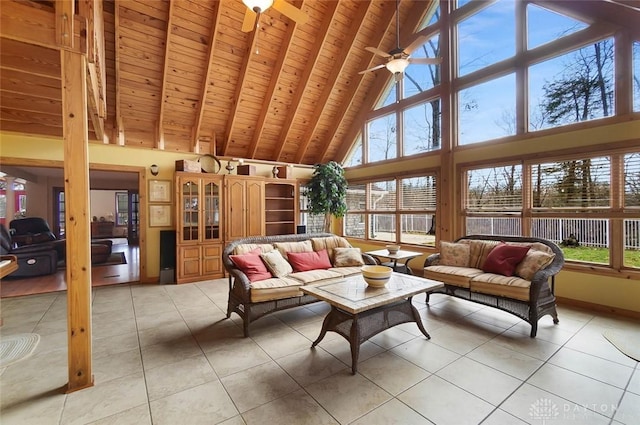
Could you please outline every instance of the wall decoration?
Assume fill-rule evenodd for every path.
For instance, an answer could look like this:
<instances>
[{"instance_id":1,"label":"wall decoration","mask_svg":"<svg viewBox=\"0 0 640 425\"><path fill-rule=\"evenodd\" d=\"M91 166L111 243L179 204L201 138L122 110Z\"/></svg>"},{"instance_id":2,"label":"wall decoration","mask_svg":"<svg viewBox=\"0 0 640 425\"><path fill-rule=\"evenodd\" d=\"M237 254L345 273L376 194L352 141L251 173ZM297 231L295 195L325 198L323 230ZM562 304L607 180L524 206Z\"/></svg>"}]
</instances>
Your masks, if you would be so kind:
<instances>
[{"instance_id":1,"label":"wall decoration","mask_svg":"<svg viewBox=\"0 0 640 425\"><path fill-rule=\"evenodd\" d=\"M172 225L171 205L149 205L149 227L167 227Z\"/></svg>"},{"instance_id":2,"label":"wall decoration","mask_svg":"<svg viewBox=\"0 0 640 425\"><path fill-rule=\"evenodd\" d=\"M167 180L149 180L149 202L171 202L171 181Z\"/></svg>"}]
</instances>

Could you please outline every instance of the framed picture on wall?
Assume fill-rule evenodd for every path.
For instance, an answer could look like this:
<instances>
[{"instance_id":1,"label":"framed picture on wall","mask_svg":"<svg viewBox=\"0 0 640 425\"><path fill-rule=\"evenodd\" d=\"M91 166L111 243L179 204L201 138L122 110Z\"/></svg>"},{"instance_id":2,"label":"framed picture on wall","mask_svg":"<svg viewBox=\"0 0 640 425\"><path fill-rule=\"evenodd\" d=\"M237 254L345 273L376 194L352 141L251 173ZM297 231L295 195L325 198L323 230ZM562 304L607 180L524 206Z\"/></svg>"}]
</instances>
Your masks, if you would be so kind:
<instances>
[{"instance_id":1,"label":"framed picture on wall","mask_svg":"<svg viewBox=\"0 0 640 425\"><path fill-rule=\"evenodd\" d=\"M171 181L167 180L149 180L149 202L171 202Z\"/></svg>"},{"instance_id":2,"label":"framed picture on wall","mask_svg":"<svg viewBox=\"0 0 640 425\"><path fill-rule=\"evenodd\" d=\"M167 227L172 225L171 205L149 205L149 227Z\"/></svg>"}]
</instances>

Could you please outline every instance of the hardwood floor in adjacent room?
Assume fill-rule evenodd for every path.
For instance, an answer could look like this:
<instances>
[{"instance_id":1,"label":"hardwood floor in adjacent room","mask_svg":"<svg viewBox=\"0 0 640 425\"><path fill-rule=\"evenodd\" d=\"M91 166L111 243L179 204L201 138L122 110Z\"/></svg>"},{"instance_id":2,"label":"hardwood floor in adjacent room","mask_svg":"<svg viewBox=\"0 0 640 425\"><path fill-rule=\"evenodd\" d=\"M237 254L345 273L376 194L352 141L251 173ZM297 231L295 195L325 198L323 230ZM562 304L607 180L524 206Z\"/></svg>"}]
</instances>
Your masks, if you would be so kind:
<instances>
[{"instance_id":1,"label":"hardwood floor in adjacent room","mask_svg":"<svg viewBox=\"0 0 640 425\"><path fill-rule=\"evenodd\" d=\"M133 246L125 244L113 244L113 252L124 252L127 263L116 265L92 265L92 287L139 282L140 276L139 253L139 246ZM7 279L3 279L0 290L0 297L3 298L46 293L66 290L66 270L60 267L55 274L29 278Z\"/></svg>"}]
</instances>

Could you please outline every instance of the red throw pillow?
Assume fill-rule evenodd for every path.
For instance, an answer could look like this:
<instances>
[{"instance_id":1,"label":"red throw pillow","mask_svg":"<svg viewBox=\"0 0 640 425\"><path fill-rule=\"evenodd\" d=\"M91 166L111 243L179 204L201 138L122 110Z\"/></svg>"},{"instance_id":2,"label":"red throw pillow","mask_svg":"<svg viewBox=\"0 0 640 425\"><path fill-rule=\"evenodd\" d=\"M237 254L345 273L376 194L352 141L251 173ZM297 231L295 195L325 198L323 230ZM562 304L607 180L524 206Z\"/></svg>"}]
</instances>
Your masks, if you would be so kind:
<instances>
[{"instance_id":1,"label":"red throw pillow","mask_svg":"<svg viewBox=\"0 0 640 425\"><path fill-rule=\"evenodd\" d=\"M327 249L314 252L302 252L298 253L290 252L287 253L288 260L292 266L293 270L297 272L331 268L332 266L328 256Z\"/></svg>"},{"instance_id":2,"label":"red throw pillow","mask_svg":"<svg viewBox=\"0 0 640 425\"><path fill-rule=\"evenodd\" d=\"M231 259L238 268L245 273L250 282L254 282L271 278L272 276L266 267L259 254L260 250L259 247L249 253L242 255L230 255Z\"/></svg>"},{"instance_id":3,"label":"red throw pillow","mask_svg":"<svg viewBox=\"0 0 640 425\"><path fill-rule=\"evenodd\" d=\"M491 250L486 259L482 267L483 271L489 273L494 273L506 276L512 276L517 266L525 257L529 249L527 246L520 246L501 243Z\"/></svg>"}]
</instances>

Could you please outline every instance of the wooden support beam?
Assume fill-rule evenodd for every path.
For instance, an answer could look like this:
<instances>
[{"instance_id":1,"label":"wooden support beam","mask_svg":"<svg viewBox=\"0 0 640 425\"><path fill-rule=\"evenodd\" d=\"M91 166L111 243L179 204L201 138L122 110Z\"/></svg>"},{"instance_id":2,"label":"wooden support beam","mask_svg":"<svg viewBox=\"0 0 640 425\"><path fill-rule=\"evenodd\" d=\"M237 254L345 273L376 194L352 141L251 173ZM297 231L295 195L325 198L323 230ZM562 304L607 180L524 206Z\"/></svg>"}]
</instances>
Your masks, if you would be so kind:
<instances>
[{"instance_id":1,"label":"wooden support beam","mask_svg":"<svg viewBox=\"0 0 640 425\"><path fill-rule=\"evenodd\" d=\"M328 130L326 139L322 151L320 162L324 162L330 145L332 141L336 136L338 131L341 127L347 111L351 108L356 94L358 91L366 76L363 74L359 74L353 77L349 90L345 95L342 102L332 126ZM375 39L370 40L371 46L380 48L380 43L383 41L384 37L390 30L394 21L395 11L395 5L390 2L385 2L386 9L380 21L384 26L377 34ZM345 141L338 151L336 160L341 161L347 155L358 132L362 128L354 125L351 132L343 139ZM384 74L387 70L382 70L375 76L376 82L368 97L374 97L373 101L374 103L384 86L392 76ZM367 61L366 57L362 60L358 69L367 69L371 67L376 59L375 55L371 55ZM369 110L361 109L353 123L362 123ZM365 100L365 104L369 103Z\"/></svg>"},{"instance_id":2,"label":"wooden support beam","mask_svg":"<svg viewBox=\"0 0 640 425\"><path fill-rule=\"evenodd\" d=\"M115 47L115 111L116 129L115 129L117 137L114 138L114 143L124 147L125 141L124 125L122 116L121 97L120 86L121 88L120 57L121 44L120 40L121 36L120 31L120 0L114 0L114 23L115 31L114 31Z\"/></svg>"},{"instance_id":3,"label":"wooden support beam","mask_svg":"<svg viewBox=\"0 0 640 425\"><path fill-rule=\"evenodd\" d=\"M249 158L255 158L259 141L261 140L264 129L267 116L271 110L274 99L274 94L284 70L284 64L288 57L289 53L292 49L293 41L299 26L297 25L289 25L280 48L281 52L274 66L270 81L265 97L268 101L261 109L256 125L252 140L249 146L247 156ZM301 9L302 2L293 5Z\"/></svg>"},{"instance_id":4,"label":"wooden support beam","mask_svg":"<svg viewBox=\"0 0 640 425\"><path fill-rule=\"evenodd\" d=\"M231 108L224 135L226 137L222 144L221 155L227 155L228 149L230 144L233 139L233 133L236 121L238 109L242 100L242 94L245 90L245 86L249 83L249 78L248 74L250 61L254 53L258 38L259 28L257 28L250 33L248 46L246 54L244 55L242 65L238 77L238 82L236 85ZM230 0L220 0L223 1L232 1Z\"/></svg>"},{"instance_id":5,"label":"wooden support beam","mask_svg":"<svg viewBox=\"0 0 640 425\"><path fill-rule=\"evenodd\" d=\"M309 63L306 64L296 92L289 108L289 112L278 138L279 144L276 148L273 160L278 161L283 153L285 145L289 138L293 123L295 120L300 104L310 82L310 78L313 71L320 59L320 54L324 43L329 35L330 25L337 13L339 3L336 1L329 2L318 32L321 36L316 39L315 43L310 49Z\"/></svg>"},{"instance_id":6,"label":"wooden support beam","mask_svg":"<svg viewBox=\"0 0 640 425\"><path fill-rule=\"evenodd\" d=\"M69 381L67 385L67 392L79 390L93 385L92 365L91 280L89 187L87 92L86 82L87 64L84 55L62 49L61 53L63 121L65 198L66 210L65 218L66 250L67 314L68 326L68 365Z\"/></svg>"},{"instance_id":7,"label":"wooden support beam","mask_svg":"<svg viewBox=\"0 0 640 425\"><path fill-rule=\"evenodd\" d=\"M4 38L58 50L62 46L70 50L74 50L80 53L86 53L86 34L85 22L81 17L70 14L66 24L62 25L62 18L58 21L54 13L12 1L2 1L0 9L0 34ZM57 28L58 25L69 28L68 41L64 45L57 42L65 28ZM69 7L74 5L71 0L64 4L59 5L69 12ZM58 4L61 0L56 1L56 10Z\"/></svg>"},{"instance_id":8,"label":"wooden support beam","mask_svg":"<svg viewBox=\"0 0 640 425\"><path fill-rule=\"evenodd\" d=\"M175 0L169 0L169 8L166 29L165 52L163 58L164 62L163 69L162 82L160 92L161 93L160 100L159 114L157 122L157 133L154 141L156 149L164 150L164 131L163 127L165 106L167 97L166 93L167 87L167 80L169 72L169 64L170 42L172 27L172 19L174 12Z\"/></svg>"},{"instance_id":9,"label":"wooden support beam","mask_svg":"<svg viewBox=\"0 0 640 425\"><path fill-rule=\"evenodd\" d=\"M192 150L195 150L196 145L199 141L201 128L204 117L204 114L210 81L210 75L213 63L213 56L215 51L215 47L217 43L218 24L220 20L222 12L222 8L219 2L214 2L214 12L215 16L211 26L211 30L207 56L207 66L203 77L201 93L198 105L196 119L194 126L194 134L192 142Z\"/></svg>"},{"instance_id":10,"label":"wooden support beam","mask_svg":"<svg viewBox=\"0 0 640 425\"><path fill-rule=\"evenodd\" d=\"M342 49L339 56L335 59L334 64L327 79L327 83L324 87L313 113L310 118L310 121L306 127L305 135L297 151L295 159L295 163L302 163L305 155L313 137L318 127L322 113L333 91L337 85L343 70L347 61L350 56L353 45L358 33L364 25L366 15L372 6L372 2L359 2L357 10L353 17L353 25L348 33L343 35L343 45L351 47Z\"/></svg>"}]
</instances>

